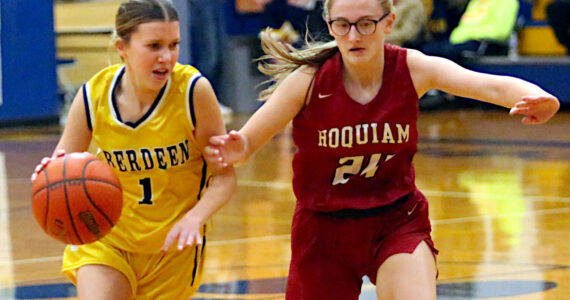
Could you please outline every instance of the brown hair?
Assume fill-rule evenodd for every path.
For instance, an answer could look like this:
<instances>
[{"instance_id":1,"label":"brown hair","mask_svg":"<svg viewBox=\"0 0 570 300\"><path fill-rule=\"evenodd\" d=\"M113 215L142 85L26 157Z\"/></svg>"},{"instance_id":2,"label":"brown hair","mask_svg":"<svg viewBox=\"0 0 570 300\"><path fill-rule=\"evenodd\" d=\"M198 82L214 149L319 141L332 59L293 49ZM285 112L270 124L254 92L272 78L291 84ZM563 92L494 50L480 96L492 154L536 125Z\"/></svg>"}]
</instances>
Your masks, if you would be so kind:
<instances>
[{"instance_id":1,"label":"brown hair","mask_svg":"<svg viewBox=\"0 0 570 300\"><path fill-rule=\"evenodd\" d=\"M170 22L171 21L178 21L178 14L172 3L168 0L129 0L122 3L118 9L115 20L115 38L119 38L128 43L132 35L137 29L140 24L157 20Z\"/></svg>"},{"instance_id":2,"label":"brown hair","mask_svg":"<svg viewBox=\"0 0 570 300\"><path fill-rule=\"evenodd\" d=\"M328 59L338 52L337 41L325 42L319 42L311 41L310 35L306 32L305 45L302 49L297 49L289 44L285 44L271 38L271 34L267 30L261 33L261 45L265 55L258 59L259 63L258 68L262 73L272 78L263 83L271 83L268 87L259 93L259 100L267 100L281 82L290 74L302 66L306 65L314 67L319 67ZM335 0L324 0L323 11L323 19L328 21L331 8ZM393 11L393 0L376 0L385 12L389 12Z\"/></svg>"}]
</instances>

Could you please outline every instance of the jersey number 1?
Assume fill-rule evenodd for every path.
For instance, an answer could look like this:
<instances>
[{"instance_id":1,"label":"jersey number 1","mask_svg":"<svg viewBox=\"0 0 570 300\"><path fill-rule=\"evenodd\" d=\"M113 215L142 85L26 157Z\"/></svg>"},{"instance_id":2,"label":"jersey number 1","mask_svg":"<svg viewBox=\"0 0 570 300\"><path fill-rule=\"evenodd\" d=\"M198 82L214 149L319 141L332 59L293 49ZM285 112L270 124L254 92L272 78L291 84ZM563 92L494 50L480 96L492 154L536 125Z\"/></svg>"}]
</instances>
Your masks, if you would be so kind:
<instances>
[{"instance_id":1,"label":"jersey number 1","mask_svg":"<svg viewBox=\"0 0 570 300\"><path fill-rule=\"evenodd\" d=\"M139 180L139 185L141 185L143 189L143 199L139 201L139 204L144 205L152 205L152 195L151 182L150 178L144 178Z\"/></svg>"}]
</instances>

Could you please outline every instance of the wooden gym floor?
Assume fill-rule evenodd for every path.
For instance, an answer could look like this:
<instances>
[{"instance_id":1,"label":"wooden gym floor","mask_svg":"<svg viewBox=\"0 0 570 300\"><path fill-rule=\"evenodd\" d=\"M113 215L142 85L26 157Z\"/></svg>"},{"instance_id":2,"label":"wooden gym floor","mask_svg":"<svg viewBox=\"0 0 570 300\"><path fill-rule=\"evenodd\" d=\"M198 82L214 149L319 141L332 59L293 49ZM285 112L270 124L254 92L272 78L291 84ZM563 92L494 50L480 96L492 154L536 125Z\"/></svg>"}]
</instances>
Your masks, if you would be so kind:
<instances>
[{"instance_id":1,"label":"wooden gym floor","mask_svg":"<svg viewBox=\"0 0 570 300\"><path fill-rule=\"evenodd\" d=\"M417 184L429 199L434 241L439 249L438 265L440 273L438 284L438 299L570 299L570 144L570 113L560 113L547 124L539 126L521 126L518 117L509 117L505 111L458 110L454 111L422 113L419 123L421 141L415 160ZM214 217L214 229L208 236L208 250L203 284L195 299L283 299L289 259L290 225L295 202L291 187L291 164L294 148L289 132L285 131L260 150L253 159L238 169L239 187L232 201ZM52 151L58 139L59 128L0 129L0 299L74 299L75 290L59 272L63 245L51 239L41 231L33 218L30 205L30 174L37 162ZM365 282L361 299L375 299L374 287ZM237 116L228 128L239 128L246 116Z\"/></svg>"}]
</instances>

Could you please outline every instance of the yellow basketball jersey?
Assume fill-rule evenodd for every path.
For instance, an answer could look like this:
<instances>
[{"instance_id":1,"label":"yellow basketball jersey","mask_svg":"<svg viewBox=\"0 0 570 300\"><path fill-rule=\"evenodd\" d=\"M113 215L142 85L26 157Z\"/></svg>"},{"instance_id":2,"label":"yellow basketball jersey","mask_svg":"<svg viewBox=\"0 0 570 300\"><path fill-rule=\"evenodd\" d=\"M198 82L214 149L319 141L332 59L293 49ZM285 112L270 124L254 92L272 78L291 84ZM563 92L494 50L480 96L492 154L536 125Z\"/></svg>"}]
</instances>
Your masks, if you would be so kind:
<instances>
[{"instance_id":1,"label":"yellow basketball jersey","mask_svg":"<svg viewBox=\"0 0 570 300\"><path fill-rule=\"evenodd\" d=\"M98 147L97 156L108 163L119 177L123 191L123 210L119 220L113 229L102 241L127 251L142 253L151 253L158 252L172 226L184 216L197 202L206 183L207 175L206 165L197 146L194 134L195 122L193 100L193 89L200 74L194 67L177 64L166 85L160 92L148 112L136 122L123 122L117 104L114 91L120 83L125 70L123 65L115 65L104 69L88 81L83 87L84 100L89 127L92 131L93 140Z\"/></svg>"}]
</instances>

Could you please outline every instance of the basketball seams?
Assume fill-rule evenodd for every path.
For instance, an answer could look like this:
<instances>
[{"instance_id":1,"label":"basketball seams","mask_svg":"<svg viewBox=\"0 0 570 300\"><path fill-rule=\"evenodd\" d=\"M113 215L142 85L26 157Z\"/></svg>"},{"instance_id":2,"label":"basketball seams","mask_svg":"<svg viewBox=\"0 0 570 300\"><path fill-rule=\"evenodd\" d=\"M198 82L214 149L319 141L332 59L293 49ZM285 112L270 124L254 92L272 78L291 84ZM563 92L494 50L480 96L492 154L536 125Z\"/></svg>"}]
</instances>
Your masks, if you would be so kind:
<instances>
[{"instance_id":1,"label":"basketball seams","mask_svg":"<svg viewBox=\"0 0 570 300\"><path fill-rule=\"evenodd\" d=\"M109 181L93 178L87 178L86 179L84 175L80 178L72 179L67 179L63 178L63 179L52 183L48 183L46 179L46 184L41 188L36 191L36 192L32 194L32 198L33 197L38 194L42 190L47 188L48 189L55 185L62 184L67 184L68 182L81 180L82 181L89 181L100 182L108 184L120 190L122 190L120 186L115 184L115 183ZM92 159L86 162L86 164L88 164L92 162L96 162L101 161L98 159ZM82 182L83 185L86 182ZM47 174L47 170L45 173Z\"/></svg>"},{"instance_id":2,"label":"basketball seams","mask_svg":"<svg viewBox=\"0 0 570 300\"><path fill-rule=\"evenodd\" d=\"M46 197L45 201L46 201L44 217L44 223L43 228L46 233L47 233L47 225L48 221L49 209L50 197L49 190L50 189L46 190ZM48 181L49 183L49 179L47 170L43 169L42 171L44 174L46 184Z\"/></svg>"},{"instance_id":3,"label":"basketball seams","mask_svg":"<svg viewBox=\"0 0 570 300\"><path fill-rule=\"evenodd\" d=\"M32 204L35 218L46 233L56 239L66 244L83 244L90 243L103 237L114 227L121 213L123 200L121 184L114 172L108 165L91 154L77 155L71 154L57 158L38 173L38 177L33 181Z\"/></svg>"},{"instance_id":4,"label":"basketball seams","mask_svg":"<svg viewBox=\"0 0 570 300\"><path fill-rule=\"evenodd\" d=\"M64 191L65 201L68 213L68 216L75 234L78 239L81 243L82 244L84 243L77 230L71 210L67 193L67 182L62 186L64 187ZM63 162L62 171L62 179L65 180L66 176L66 166L69 155L65 155Z\"/></svg>"},{"instance_id":5,"label":"basketball seams","mask_svg":"<svg viewBox=\"0 0 570 300\"><path fill-rule=\"evenodd\" d=\"M122 191L121 187L111 182L105 180L90 178L77 178L75 179L63 179L45 186L39 189L34 193L33 192L32 197L36 196L38 193L47 188L51 188L53 186L61 184L72 182L82 181L82 183L88 182L98 182L107 184L112 187L114 187Z\"/></svg>"},{"instance_id":6,"label":"basketball seams","mask_svg":"<svg viewBox=\"0 0 570 300\"><path fill-rule=\"evenodd\" d=\"M91 204L107 221L113 228L114 224L104 211L100 209L92 199L87 189L87 185L86 182L89 181L85 178L87 167L93 162L98 161L100 160L91 160L87 162L86 162L84 166L83 165L82 175L81 180L82 178L82 184L85 195ZM109 183L109 182L102 180L93 180L93 181ZM110 185L114 186L116 185L112 184Z\"/></svg>"}]
</instances>

